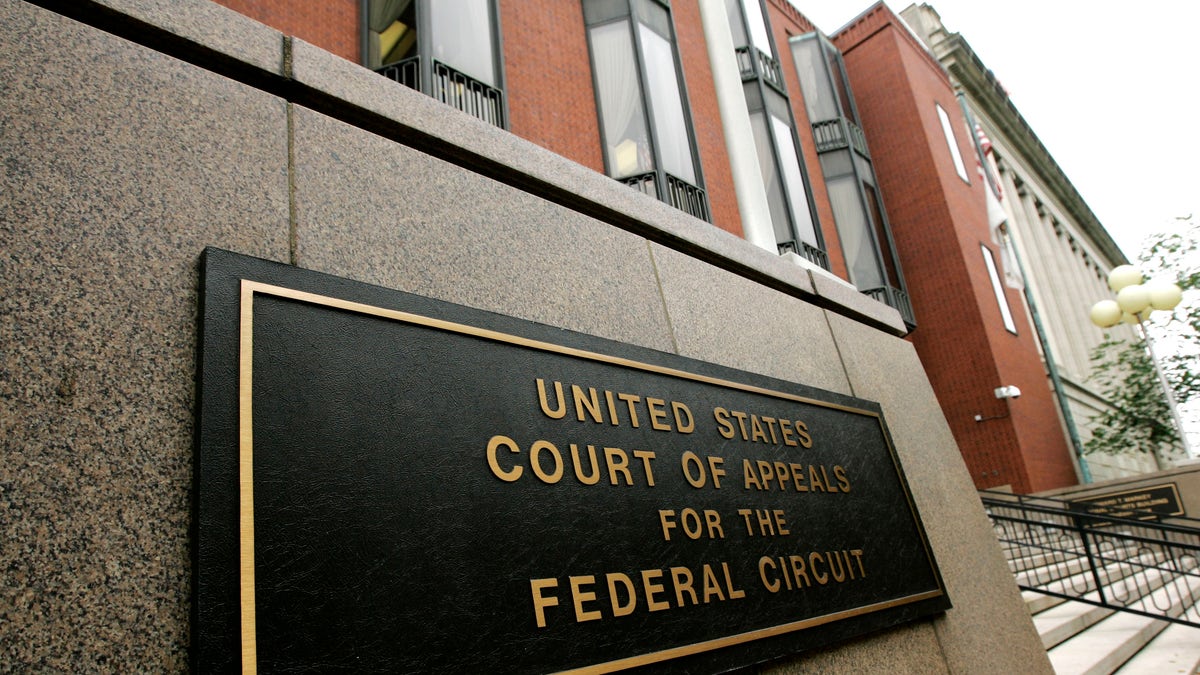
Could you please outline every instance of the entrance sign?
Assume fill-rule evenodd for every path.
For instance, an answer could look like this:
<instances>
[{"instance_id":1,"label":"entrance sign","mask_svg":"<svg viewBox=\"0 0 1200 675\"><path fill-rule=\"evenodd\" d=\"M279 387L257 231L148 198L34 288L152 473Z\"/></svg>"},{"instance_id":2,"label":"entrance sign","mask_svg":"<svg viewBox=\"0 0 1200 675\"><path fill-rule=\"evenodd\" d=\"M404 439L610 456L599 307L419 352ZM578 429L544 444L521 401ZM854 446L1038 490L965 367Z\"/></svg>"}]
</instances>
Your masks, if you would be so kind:
<instances>
[{"instance_id":1,"label":"entrance sign","mask_svg":"<svg viewBox=\"0 0 1200 675\"><path fill-rule=\"evenodd\" d=\"M1166 483L1071 500L1072 508L1085 513L1147 521L1159 521L1162 517L1183 516L1185 512L1175 483Z\"/></svg>"},{"instance_id":2,"label":"entrance sign","mask_svg":"<svg viewBox=\"0 0 1200 675\"><path fill-rule=\"evenodd\" d=\"M878 405L845 395L211 249L204 256L197 459L196 636L193 665L199 672L236 667L267 672L319 668L401 672L716 672L792 653L945 610L950 605Z\"/></svg>"}]
</instances>

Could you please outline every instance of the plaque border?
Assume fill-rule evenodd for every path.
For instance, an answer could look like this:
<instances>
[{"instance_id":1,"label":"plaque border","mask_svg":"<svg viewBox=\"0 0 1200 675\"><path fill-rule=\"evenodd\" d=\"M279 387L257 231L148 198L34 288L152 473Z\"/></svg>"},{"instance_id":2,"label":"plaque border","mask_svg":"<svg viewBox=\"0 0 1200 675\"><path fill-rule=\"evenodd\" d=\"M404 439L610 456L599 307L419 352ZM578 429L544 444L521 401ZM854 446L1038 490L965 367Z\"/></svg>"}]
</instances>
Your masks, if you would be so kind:
<instances>
[{"instance_id":1,"label":"plaque border","mask_svg":"<svg viewBox=\"0 0 1200 675\"><path fill-rule=\"evenodd\" d=\"M946 596L946 589L894 446L881 412L818 399L737 381L520 336L509 333L252 280L240 276L238 382L239 593L241 628L241 664L243 673L257 673L254 547L253 453L253 309L255 295L267 295L542 351L776 398L875 418L881 432L937 587L933 590L765 628L562 671L574 675L598 675L661 662L802 630L913 603Z\"/></svg>"}]
</instances>

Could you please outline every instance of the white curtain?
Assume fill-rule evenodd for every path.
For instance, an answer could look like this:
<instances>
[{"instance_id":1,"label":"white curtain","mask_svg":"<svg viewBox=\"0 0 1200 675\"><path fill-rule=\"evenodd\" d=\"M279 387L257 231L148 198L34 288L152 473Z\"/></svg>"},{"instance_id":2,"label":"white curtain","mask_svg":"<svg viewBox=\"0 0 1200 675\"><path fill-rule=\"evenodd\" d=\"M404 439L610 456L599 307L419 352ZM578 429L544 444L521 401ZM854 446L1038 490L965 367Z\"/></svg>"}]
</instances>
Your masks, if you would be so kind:
<instances>
[{"instance_id":1,"label":"white curtain","mask_svg":"<svg viewBox=\"0 0 1200 675\"><path fill-rule=\"evenodd\" d=\"M618 178L652 170L641 102L637 84L638 78L628 20L591 28L592 46L596 77L601 101L601 113L611 172ZM637 145L633 157L618 157L618 149L627 140Z\"/></svg>"}]
</instances>

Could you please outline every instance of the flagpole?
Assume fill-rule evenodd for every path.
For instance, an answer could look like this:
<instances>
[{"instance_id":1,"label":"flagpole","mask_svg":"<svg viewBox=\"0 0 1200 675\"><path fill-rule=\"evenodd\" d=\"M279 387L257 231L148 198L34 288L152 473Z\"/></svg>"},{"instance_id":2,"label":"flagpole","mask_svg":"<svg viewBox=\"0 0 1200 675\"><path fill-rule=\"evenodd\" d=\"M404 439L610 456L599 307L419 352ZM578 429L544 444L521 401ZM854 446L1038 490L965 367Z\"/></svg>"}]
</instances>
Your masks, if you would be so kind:
<instances>
[{"instance_id":1,"label":"flagpole","mask_svg":"<svg viewBox=\"0 0 1200 675\"><path fill-rule=\"evenodd\" d=\"M1022 291L1029 310L1036 336L1041 347L1048 375L1067 430L1069 439L1079 467L1081 481L1085 484L1094 482L1084 455L1083 448L1069 405L1062 380L1058 372L1033 294L1028 283L1024 283ZM999 194L999 186L994 183L995 179L986 168L986 161L978 135L975 131L976 125L961 88L956 87L956 96L967 122L973 142L985 179L987 189L993 190L993 194ZM1010 249L1022 279L1026 278L1022 261L1014 241ZM1008 237L1007 227L1002 227L1000 237Z\"/></svg>"}]
</instances>

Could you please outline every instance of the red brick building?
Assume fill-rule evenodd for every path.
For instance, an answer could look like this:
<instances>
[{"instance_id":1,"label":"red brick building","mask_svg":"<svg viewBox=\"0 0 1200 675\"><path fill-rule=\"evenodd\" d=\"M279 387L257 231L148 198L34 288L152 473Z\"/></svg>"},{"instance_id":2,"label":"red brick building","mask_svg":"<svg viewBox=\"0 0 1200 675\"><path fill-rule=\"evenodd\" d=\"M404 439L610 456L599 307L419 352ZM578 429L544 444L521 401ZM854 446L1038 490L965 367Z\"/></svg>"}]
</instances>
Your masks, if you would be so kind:
<instances>
[{"instance_id":1,"label":"red brick building","mask_svg":"<svg viewBox=\"0 0 1200 675\"><path fill-rule=\"evenodd\" d=\"M787 0L728 0L723 3L650 0L607 2L484 0L339 0L332 2L218 0L229 7L507 128L512 133L667 202L726 231L822 271L895 308L906 323L977 486L1011 485L1022 493L1076 483L1072 457L1019 292L996 282L1002 254L991 235L973 139L946 72L886 6L877 4L829 40ZM731 69L745 99L731 103L721 77ZM450 25L438 15L447 8L473 20ZM759 171L748 170L741 154L748 146ZM1020 398L997 398L1009 386L1020 389Z\"/></svg>"},{"instance_id":2,"label":"red brick building","mask_svg":"<svg viewBox=\"0 0 1200 675\"><path fill-rule=\"evenodd\" d=\"M1037 338L1025 316L1020 290L993 284L989 270L998 269L1003 256L990 231L985 204L987 184L978 169L973 137L945 70L887 7L879 3L841 30L833 42L841 49L879 176L920 329L911 334L972 476L980 487L1010 484L1020 492L1039 491L1076 482L1070 451L1037 348ZM1021 397L997 399L996 388L1018 386Z\"/></svg>"}]
</instances>

